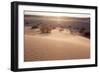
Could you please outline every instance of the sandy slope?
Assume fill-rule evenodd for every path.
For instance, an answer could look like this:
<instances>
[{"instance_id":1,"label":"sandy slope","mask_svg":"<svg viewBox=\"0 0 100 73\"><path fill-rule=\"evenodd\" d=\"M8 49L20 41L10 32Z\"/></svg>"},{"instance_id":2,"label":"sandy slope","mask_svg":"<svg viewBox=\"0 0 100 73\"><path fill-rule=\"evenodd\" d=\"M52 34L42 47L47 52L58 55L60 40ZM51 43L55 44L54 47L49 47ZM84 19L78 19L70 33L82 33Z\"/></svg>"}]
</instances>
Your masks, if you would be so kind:
<instances>
[{"instance_id":1,"label":"sandy slope","mask_svg":"<svg viewBox=\"0 0 100 73\"><path fill-rule=\"evenodd\" d=\"M28 30L25 31L29 30L27 31L29 32L25 32L25 47L24 45L25 49L24 54L25 61L32 61L47 60L57 60L72 59L82 59L89 58L90 56L90 43L89 39L79 36L75 35L71 35L68 31L66 34L66 31L64 31L60 33L59 32L57 29L52 31L52 33L50 34L32 34L31 30L26 29Z\"/></svg>"}]
</instances>

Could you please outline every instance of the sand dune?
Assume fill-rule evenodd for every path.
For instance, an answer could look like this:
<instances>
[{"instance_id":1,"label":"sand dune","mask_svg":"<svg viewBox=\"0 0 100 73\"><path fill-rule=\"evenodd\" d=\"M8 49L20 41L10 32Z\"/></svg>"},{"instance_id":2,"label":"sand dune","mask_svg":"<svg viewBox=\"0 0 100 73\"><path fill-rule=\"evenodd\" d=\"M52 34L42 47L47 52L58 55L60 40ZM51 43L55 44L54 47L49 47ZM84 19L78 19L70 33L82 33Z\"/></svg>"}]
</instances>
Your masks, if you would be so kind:
<instances>
[{"instance_id":1,"label":"sand dune","mask_svg":"<svg viewBox=\"0 0 100 73\"><path fill-rule=\"evenodd\" d=\"M73 35L68 32L64 31L60 33L59 32L57 29L53 30L51 34L41 34L37 33L37 34L35 33L34 35L32 31L35 31L33 30L28 29L26 30L25 28L26 33L25 31L25 39L24 37L25 44L24 57L24 61L39 61L54 60L62 60L77 59L83 59L90 58L90 40L81 36L75 35Z\"/></svg>"}]
</instances>

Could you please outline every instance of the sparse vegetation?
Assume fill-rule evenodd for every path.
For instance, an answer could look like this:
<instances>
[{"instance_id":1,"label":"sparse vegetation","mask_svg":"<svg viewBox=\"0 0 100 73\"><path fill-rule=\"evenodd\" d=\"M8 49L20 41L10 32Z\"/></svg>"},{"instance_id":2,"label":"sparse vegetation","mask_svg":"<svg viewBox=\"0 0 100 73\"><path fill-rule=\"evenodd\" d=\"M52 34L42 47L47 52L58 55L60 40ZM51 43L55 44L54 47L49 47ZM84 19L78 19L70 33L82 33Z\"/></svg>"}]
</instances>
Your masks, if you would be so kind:
<instances>
[{"instance_id":1,"label":"sparse vegetation","mask_svg":"<svg viewBox=\"0 0 100 73\"><path fill-rule=\"evenodd\" d=\"M52 28L48 25L41 25L40 28L41 33L51 33Z\"/></svg>"},{"instance_id":2,"label":"sparse vegetation","mask_svg":"<svg viewBox=\"0 0 100 73\"><path fill-rule=\"evenodd\" d=\"M32 29L30 31L37 33L51 33L52 32L53 34L53 30L55 33L55 30L59 31L59 33L63 33L64 31L65 34L69 33L73 35L77 35L85 37L90 37L90 23L89 22L90 18L80 18L68 17L66 17L70 19L67 20L65 16L63 18L63 15L60 19L62 20L56 21L56 16L53 17L49 16L45 17L45 16L29 15L25 15L24 18L25 16L24 22L25 26L26 26L30 27L29 26L31 27L28 29ZM85 22L80 22L83 21ZM66 33L65 31L66 29Z\"/></svg>"},{"instance_id":3,"label":"sparse vegetation","mask_svg":"<svg viewBox=\"0 0 100 73\"><path fill-rule=\"evenodd\" d=\"M84 32L83 36L84 36L88 38L90 38L90 32Z\"/></svg>"},{"instance_id":4,"label":"sparse vegetation","mask_svg":"<svg viewBox=\"0 0 100 73\"><path fill-rule=\"evenodd\" d=\"M65 30L62 28L59 29L60 32Z\"/></svg>"},{"instance_id":5,"label":"sparse vegetation","mask_svg":"<svg viewBox=\"0 0 100 73\"><path fill-rule=\"evenodd\" d=\"M31 27L31 29L35 29L39 27L36 25L35 25Z\"/></svg>"},{"instance_id":6,"label":"sparse vegetation","mask_svg":"<svg viewBox=\"0 0 100 73\"><path fill-rule=\"evenodd\" d=\"M79 31L81 34L84 33L85 29L84 27L79 30Z\"/></svg>"}]
</instances>

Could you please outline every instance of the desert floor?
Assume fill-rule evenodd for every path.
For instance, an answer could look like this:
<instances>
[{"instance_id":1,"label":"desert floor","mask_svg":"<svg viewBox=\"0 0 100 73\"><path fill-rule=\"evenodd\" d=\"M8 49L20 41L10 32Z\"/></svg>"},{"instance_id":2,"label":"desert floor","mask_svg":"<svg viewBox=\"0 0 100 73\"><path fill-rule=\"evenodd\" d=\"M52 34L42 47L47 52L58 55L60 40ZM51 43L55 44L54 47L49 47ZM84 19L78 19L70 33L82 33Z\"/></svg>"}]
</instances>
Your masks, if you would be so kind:
<instances>
[{"instance_id":1,"label":"desert floor","mask_svg":"<svg viewBox=\"0 0 100 73\"><path fill-rule=\"evenodd\" d=\"M56 29L52 30L52 33L48 34L41 34L39 31L39 29L30 29L30 27L25 27L24 45L24 61L40 61L55 60L64 60L79 59L85 59L90 58L90 40L84 37L77 35L73 35L68 32L65 31L65 30L61 32L60 33L58 29Z\"/></svg>"}]
</instances>

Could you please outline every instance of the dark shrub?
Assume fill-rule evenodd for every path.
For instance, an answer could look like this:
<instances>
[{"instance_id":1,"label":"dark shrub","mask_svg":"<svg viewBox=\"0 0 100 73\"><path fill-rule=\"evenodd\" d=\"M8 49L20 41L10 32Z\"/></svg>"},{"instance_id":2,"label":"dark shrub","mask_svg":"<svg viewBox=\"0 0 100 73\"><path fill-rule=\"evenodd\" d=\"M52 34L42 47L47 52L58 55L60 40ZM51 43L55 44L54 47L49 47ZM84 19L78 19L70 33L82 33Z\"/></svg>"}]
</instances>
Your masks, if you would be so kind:
<instances>
[{"instance_id":1,"label":"dark shrub","mask_svg":"<svg viewBox=\"0 0 100 73\"><path fill-rule=\"evenodd\" d=\"M36 25L35 25L31 27L31 29L35 29L39 27Z\"/></svg>"},{"instance_id":2,"label":"dark shrub","mask_svg":"<svg viewBox=\"0 0 100 73\"><path fill-rule=\"evenodd\" d=\"M41 33L51 33L52 28L48 25L41 25L40 28Z\"/></svg>"},{"instance_id":3,"label":"dark shrub","mask_svg":"<svg viewBox=\"0 0 100 73\"><path fill-rule=\"evenodd\" d=\"M60 28L59 31L64 31L64 29L62 28Z\"/></svg>"},{"instance_id":4,"label":"dark shrub","mask_svg":"<svg viewBox=\"0 0 100 73\"><path fill-rule=\"evenodd\" d=\"M90 32L85 32L84 35L85 37L90 38Z\"/></svg>"},{"instance_id":5,"label":"dark shrub","mask_svg":"<svg viewBox=\"0 0 100 73\"><path fill-rule=\"evenodd\" d=\"M83 32L84 34L85 28L81 28L79 31L82 35Z\"/></svg>"}]
</instances>

